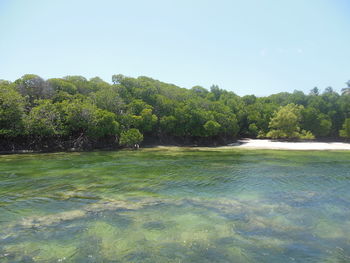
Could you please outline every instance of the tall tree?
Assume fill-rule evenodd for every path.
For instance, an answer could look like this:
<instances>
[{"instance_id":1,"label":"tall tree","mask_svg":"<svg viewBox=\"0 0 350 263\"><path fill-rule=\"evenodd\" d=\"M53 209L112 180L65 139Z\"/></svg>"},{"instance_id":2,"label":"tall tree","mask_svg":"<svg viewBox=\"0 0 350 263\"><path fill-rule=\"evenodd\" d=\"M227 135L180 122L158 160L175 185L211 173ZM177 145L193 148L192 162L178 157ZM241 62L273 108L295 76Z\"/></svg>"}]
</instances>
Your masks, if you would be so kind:
<instances>
[{"instance_id":1,"label":"tall tree","mask_svg":"<svg viewBox=\"0 0 350 263\"><path fill-rule=\"evenodd\" d=\"M0 135L11 136L15 136L23 134L24 101L24 98L10 85L0 84Z\"/></svg>"},{"instance_id":2,"label":"tall tree","mask_svg":"<svg viewBox=\"0 0 350 263\"><path fill-rule=\"evenodd\" d=\"M15 82L17 90L27 99L30 105L33 105L35 100L42 99L47 99L52 97L54 93L53 89L49 83L40 77L36 75L32 74L27 74L16 80Z\"/></svg>"},{"instance_id":3,"label":"tall tree","mask_svg":"<svg viewBox=\"0 0 350 263\"><path fill-rule=\"evenodd\" d=\"M350 138L350 118L346 118L348 119L345 119L344 123L341 130L340 129L339 135L342 137L346 138Z\"/></svg>"},{"instance_id":4,"label":"tall tree","mask_svg":"<svg viewBox=\"0 0 350 263\"><path fill-rule=\"evenodd\" d=\"M292 103L280 108L274 115L270 122L269 127L271 130L267 133L267 137L276 138L299 138L304 137L305 132L301 132L300 126L301 116L301 112L304 106L294 104ZM307 134L311 137L311 133Z\"/></svg>"},{"instance_id":5,"label":"tall tree","mask_svg":"<svg viewBox=\"0 0 350 263\"><path fill-rule=\"evenodd\" d=\"M341 90L343 95L349 95L350 93L350 80L346 82L347 87L346 87Z\"/></svg>"}]
</instances>

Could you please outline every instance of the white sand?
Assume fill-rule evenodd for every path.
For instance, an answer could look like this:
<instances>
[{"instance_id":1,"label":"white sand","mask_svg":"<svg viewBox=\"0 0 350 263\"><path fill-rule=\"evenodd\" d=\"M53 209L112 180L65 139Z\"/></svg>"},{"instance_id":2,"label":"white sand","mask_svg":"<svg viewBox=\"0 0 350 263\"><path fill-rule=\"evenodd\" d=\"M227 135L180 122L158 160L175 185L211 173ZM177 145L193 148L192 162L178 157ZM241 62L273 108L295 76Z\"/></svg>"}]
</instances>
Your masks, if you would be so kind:
<instances>
[{"instance_id":1,"label":"white sand","mask_svg":"<svg viewBox=\"0 0 350 263\"><path fill-rule=\"evenodd\" d=\"M330 142L285 142L275 141L263 139L244 139L237 141L239 142L228 145L237 148L263 149L271 149L292 150L350 150L350 143Z\"/></svg>"}]
</instances>

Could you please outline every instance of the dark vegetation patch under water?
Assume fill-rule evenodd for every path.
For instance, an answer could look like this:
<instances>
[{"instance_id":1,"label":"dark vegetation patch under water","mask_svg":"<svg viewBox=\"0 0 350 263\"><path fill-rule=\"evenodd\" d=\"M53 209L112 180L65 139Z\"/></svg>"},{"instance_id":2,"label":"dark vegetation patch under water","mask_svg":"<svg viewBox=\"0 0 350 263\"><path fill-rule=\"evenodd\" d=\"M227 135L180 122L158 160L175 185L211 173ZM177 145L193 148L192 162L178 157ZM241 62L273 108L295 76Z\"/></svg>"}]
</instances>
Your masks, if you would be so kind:
<instances>
[{"instance_id":1,"label":"dark vegetation patch under water","mask_svg":"<svg viewBox=\"0 0 350 263\"><path fill-rule=\"evenodd\" d=\"M133 151L15 155L0 155L0 262L350 262L350 153L344 152L224 150L199 148L158 148Z\"/></svg>"}]
</instances>

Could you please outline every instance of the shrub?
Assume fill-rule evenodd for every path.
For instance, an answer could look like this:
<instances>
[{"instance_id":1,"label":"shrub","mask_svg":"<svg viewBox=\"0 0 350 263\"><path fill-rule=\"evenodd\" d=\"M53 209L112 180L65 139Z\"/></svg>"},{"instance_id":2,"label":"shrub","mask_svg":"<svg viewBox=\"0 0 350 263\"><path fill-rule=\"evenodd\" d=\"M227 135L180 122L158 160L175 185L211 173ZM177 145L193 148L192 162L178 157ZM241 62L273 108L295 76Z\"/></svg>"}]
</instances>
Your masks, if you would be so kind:
<instances>
[{"instance_id":1,"label":"shrub","mask_svg":"<svg viewBox=\"0 0 350 263\"><path fill-rule=\"evenodd\" d=\"M138 143L139 145L143 140L143 136L138 129L133 128L126 131L123 131L121 134L120 141L120 145L130 147L138 147Z\"/></svg>"}]
</instances>

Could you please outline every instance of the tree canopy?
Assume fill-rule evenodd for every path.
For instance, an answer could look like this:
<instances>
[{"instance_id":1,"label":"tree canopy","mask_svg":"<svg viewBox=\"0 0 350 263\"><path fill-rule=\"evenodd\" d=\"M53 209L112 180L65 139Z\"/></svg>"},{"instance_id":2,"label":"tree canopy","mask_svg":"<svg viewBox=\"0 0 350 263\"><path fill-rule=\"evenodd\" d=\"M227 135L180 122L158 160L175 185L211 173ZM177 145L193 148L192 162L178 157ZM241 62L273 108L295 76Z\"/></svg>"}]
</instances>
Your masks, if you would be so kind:
<instances>
[{"instance_id":1,"label":"tree canopy","mask_svg":"<svg viewBox=\"0 0 350 263\"><path fill-rule=\"evenodd\" d=\"M350 138L350 118L349 118L345 119L345 120L341 130L340 131L340 136L346 138Z\"/></svg>"},{"instance_id":2,"label":"tree canopy","mask_svg":"<svg viewBox=\"0 0 350 263\"><path fill-rule=\"evenodd\" d=\"M133 128L126 131L124 131L121 133L120 142L121 145L131 147L137 147L137 145L141 143L143 139L143 136L138 129Z\"/></svg>"},{"instance_id":3,"label":"tree canopy","mask_svg":"<svg viewBox=\"0 0 350 263\"><path fill-rule=\"evenodd\" d=\"M301 131L300 124L302 116L301 114L304 107L301 105L297 105L292 103L282 107L277 111L276 111L269 124L270 131L265 136L275 139L280 138L293 138L310 139L314 139L314 135L310 131L302 130Z\"/></svg>"},{"instance_id":4,"label":"tree canopy","mask_svg":"<svg viewBox=\"0 0 350 263\"><path fill-rule=\"evenodd\" d=\"M9 138L18 138L35 144L35 140L58 138L63 141L72 141L82 138L90 143L106 140L111 144L119 141L121 145L129 145L143 140L193 142L229 141L239 137L302 138L349 137L350 99L349 80L340 95L329 86L322 91L316 87L312 88L309 95L297 90L291 93L283 92L264 97L257 97L253 95L239 96L233 92L222 89L216 85L212 85L209 90L197 85L189 89L182 88L144 76L133 78L118 74L112 76L112 85L98 77L87 79L82 76L68 76L61 78L53 78L46 80L37 75L27 74L13 82L0 80L0 138L3 142Z\"/></svg>"}]
</instances>

